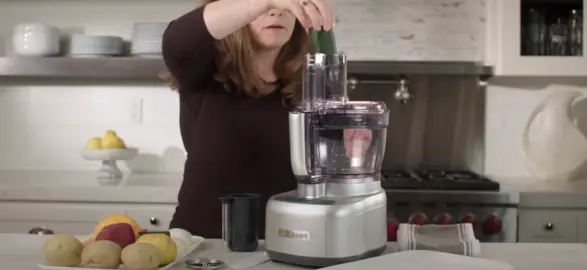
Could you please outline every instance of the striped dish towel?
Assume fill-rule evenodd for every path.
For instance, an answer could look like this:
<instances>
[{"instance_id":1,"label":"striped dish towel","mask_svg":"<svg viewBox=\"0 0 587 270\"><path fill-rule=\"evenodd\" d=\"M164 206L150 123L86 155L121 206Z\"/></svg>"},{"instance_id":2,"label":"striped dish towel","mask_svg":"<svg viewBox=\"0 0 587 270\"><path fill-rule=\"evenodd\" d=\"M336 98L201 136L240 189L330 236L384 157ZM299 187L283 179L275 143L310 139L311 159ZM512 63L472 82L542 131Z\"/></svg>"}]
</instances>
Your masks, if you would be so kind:
<instances>
[{"instance_id":1,"label":"striped dish towel","mask_svg":"<svg viewBox=\"0 0 587 270\"><path fill-rule=\"evenodd\" d=\"M468 223L464 223L451 225L417 225L402 223L399 227L397 235L397 241L401 250L430 250L475 257L480 255L480 242L475 237L472 224Z\"/></svg>"}]
</instances>

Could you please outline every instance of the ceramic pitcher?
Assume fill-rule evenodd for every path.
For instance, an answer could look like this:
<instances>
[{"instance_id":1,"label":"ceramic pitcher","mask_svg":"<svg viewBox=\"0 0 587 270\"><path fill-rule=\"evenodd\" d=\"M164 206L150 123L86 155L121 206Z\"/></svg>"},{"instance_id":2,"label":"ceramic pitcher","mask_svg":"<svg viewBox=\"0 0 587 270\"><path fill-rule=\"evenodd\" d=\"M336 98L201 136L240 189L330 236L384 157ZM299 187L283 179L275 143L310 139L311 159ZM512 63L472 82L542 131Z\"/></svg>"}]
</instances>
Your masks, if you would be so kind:
<instances>
[{"instance_id":1,"label":"ceramic pitcher","mask_svg":"<svg viewBox=\"0 0 587 270\"><path fill-rule=\"evenodd\" d=\"M571 109L575 101L579 100L583 95L572 87L562 86L551 86L557 90L544 99L532 112L524 128L522 140L522 154L531 173L541 180L558 180L565 181L570 180L577 176L583 166L587 161L587 139L571 117ZM532 128L532 135L529 133Z\"/></svg>"}]
</instances>

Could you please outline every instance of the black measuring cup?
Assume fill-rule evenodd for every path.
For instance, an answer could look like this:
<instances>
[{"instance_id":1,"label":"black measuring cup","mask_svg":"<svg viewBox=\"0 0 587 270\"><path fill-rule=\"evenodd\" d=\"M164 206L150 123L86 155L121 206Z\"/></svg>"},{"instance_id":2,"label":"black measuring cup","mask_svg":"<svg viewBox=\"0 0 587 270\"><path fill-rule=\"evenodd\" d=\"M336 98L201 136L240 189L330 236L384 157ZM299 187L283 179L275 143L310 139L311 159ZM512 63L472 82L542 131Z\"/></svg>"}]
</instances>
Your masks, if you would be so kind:
<instances>
[{"instance_id":1,"label":"black measuring cup","mask_svg":"<svg viewBox=\"0 0 587 270\"><path fill-rule=\"evenodd\" d=\"M220 198L222 205L222 237L227 247L232 251L248 252L257 250L259 239L258 229L260 201L260 195L252 193L242 193L238 194L230 194Z\"/></svg>"}]
</instances>

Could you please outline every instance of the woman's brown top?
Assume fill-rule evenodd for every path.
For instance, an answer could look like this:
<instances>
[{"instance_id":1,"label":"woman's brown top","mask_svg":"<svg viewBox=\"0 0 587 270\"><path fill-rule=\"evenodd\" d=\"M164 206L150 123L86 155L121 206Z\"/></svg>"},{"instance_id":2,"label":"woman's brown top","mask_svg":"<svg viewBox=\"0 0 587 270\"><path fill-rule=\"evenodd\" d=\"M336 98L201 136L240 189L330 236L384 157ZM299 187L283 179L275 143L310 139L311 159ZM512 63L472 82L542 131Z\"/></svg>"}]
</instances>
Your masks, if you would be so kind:
<instances>
[{"instance_id":1,"label":"woman's brown top","mask_svg":"<svg viewBox=\"0 0 587 270\"><path fill-rule=\"evenodd\" d=\"M262 195L261 216L259 232L263 235L266 200L273 194L295 189L296 183L290 166L288 120L288 111L283 105L279 91L266 97L254 98L244 94L226 91L221 83L214 80L216 69L214 60L215 48L215 41L209 32L203 19L203 7L200 7L171 22L163 36L163 56L168 69L177 81L180 101L180 129L184 146L187 152L187 159L184 170L183 182L178 195L178 204L170 228L183 228L194 234L206 237L221 238L221 206L218 197L232 193L258 193Z\"/></svg>"}]
</instances>

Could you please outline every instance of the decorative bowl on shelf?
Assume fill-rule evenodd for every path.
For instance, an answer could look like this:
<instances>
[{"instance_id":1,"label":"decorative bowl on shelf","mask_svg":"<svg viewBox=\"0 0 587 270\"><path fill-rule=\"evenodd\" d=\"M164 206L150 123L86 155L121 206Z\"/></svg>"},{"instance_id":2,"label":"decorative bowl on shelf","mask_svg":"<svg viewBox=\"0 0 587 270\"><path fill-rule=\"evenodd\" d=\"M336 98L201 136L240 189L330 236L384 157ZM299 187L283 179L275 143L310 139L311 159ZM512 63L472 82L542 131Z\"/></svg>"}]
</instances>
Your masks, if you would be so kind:
<instances>
[{"instance_id":1,"label":"decorative bowl on shelf","mask_svg":"<svg viewBox=\"0 0 587 270\"><path fill-rule=\"evenodd\" d=\"M91 161L102 161L102 164L98 172L98 178L102 178L115 179L122 178L123 172L119 168L116 161L121 161L130 160L136 157L138 153L138 148L124 148L122 149L106 149L92 150L86 149L82 150L82 154L85 159Z\"/></svg>"},{"instance_id":2,"label":"decorative bowl on shelf","mask_svg":"<svg viewBox=\"0 0 587 270\"><path fill-rule=\"evenodd\" d=\"M90 58L114 56L120 56L124 54L124 42L121 37L113 36L85 35L75 35L71 36L70 53L72 57L81 58Z\"/></svg>"},{"instance_id":3,"label":"decorative bowl on shelf","mask_svg":"<svg viewBox=\"0 0 587 270\"><path fill-rule=\"evenodd\" d=\"M14 53L18 56L40 57L57 55L60 51L60 36L61 34L59 29L53 26L36 23L24 23L16 25L13 31L12 42Z\"/></svg>"}]
</instances>

